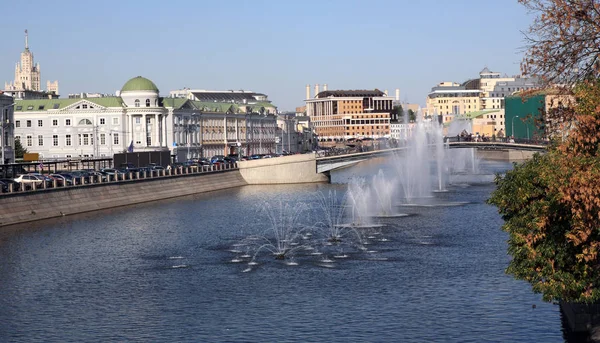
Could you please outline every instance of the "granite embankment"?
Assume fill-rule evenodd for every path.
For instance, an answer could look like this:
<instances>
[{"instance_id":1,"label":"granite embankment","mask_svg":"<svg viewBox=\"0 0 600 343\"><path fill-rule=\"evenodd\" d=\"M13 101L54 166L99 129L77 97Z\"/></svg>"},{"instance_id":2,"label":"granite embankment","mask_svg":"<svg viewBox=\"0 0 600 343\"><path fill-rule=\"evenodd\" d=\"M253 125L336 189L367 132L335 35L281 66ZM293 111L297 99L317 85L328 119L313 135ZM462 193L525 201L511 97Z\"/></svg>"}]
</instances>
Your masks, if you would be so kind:
<instances>
[{"instance_id":1,"label":"granite embankment","mask_svg":"<svg viewBox=\"0 0 600 343\"><path fill-rule=\"evenodd\" d=\"M162 177L142 180L134 180L115 183L107 183L84 186L41 190L16 194L10 194L0 195L0 226L3 226L87 212L184 196L248 185L238 170Z\"/></svg>"}]
</instances>

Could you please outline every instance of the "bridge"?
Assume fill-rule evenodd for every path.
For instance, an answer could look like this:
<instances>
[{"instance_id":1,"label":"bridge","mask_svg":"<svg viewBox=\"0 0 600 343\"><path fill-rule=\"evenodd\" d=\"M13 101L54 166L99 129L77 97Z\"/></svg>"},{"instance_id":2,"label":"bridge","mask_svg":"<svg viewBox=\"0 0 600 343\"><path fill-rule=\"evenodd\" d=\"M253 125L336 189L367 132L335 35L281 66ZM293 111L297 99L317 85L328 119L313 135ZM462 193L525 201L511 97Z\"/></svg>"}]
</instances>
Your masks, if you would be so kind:
<instances>
[{"instance_id":1,"label":"bridge","mask_svg":"<svg viewBox=\"0 0 600 343\"><path fill-rule=\"evenodd\" d=\"M506 160L520 160L529 158L531 154L514 154L511 159L510 151L539 152L544 152L547 148L547 144L533 143L489 141L485 142L461 141L450 141L445 144L449 149L474 148L485 153L481 154L483 158ZM327 154L317 157L317 173L326 173L333 170L349 166L360 162L370 158L392 154L406 150L406 147L401 147L399 148L386 149L363 152L358 152L342 154ZM497 152L498 158L493 158L493 151L500 152L504 152L506 156L501 156Z\"/></svg>"}]
</instances>

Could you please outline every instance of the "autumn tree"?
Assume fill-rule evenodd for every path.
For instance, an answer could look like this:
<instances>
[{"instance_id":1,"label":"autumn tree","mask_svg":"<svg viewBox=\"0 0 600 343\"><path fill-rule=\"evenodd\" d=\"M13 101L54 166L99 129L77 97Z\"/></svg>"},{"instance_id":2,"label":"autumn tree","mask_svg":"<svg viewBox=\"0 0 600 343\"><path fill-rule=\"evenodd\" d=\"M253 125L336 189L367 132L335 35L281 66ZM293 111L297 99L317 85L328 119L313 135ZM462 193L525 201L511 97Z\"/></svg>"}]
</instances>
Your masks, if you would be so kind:
<instances>
[{"instance_id":1,"label":"autumn tree","mask_svg":"<svg viewBox=\"0 0 600 343\"><path fill-rule=\"evenodd\" d=\"M545 85L571 85L586 79L597 79L600 75L600 2L596 0L519 0L526 8L537 15L529 29L525 34L526 46L525 56L521 64L523 74L528 75L539 76Z\"/></svg>"},{"instance_id":2,"label":"autumn tree","mask_svg":"<svg viewBox=\"0 0 600 343\"><path fill-rule=\"evenodd\" d=\"M528 38L531 42L522 64L524 72L539 75L548 86L559 83L575 97L575 105L569 110L558 108L551 114L557 119L574 123L556 145L552 146L544 156L538 156L506 173L505 177L496 177L497 187L488 202L497 206L505 221L503 229L509 233L509 252L512 257L507 273L531 283L534 291L542 293L544 300L551 301L560 300L572 302L600 302L600 79L598 53L600 38L599 21L599 2L590 0L519 0L528 8L537 11L539 15L530 28Z\"/></svg>"}]
</instances>

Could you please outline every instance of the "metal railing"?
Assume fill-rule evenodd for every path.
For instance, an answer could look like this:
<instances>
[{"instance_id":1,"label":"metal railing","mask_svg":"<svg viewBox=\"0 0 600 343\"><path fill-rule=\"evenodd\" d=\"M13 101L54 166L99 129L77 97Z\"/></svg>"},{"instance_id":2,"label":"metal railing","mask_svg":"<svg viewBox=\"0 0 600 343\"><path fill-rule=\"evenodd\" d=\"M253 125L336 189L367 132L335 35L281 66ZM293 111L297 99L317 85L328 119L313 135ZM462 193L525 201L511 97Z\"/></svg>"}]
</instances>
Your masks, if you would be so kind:
<instances>
[{"instance_id":1,"label":"metal railing","mask_svg":"<svg viewBox=\"0 0 600 343\"><path fill-rule=\"evenodd\" d=\"M217 172L237 170L238 166L237 163L225 163L227 164L197 166L177 167L147 171L139 171L124 173L93 175L76 177L67 182L67 179L58 179L34 181L30 183L22 182L9 183L5 186L0 184L0 196L14 194L30 193L55 189L62 189L77 188L109 184L121 184L131 182L141 182L149 180L171 178L195 175L208 174ZM15 183L18 185L16 190ZM50 174L42 174L46 176Z\"/></svg>"}]
</instances>

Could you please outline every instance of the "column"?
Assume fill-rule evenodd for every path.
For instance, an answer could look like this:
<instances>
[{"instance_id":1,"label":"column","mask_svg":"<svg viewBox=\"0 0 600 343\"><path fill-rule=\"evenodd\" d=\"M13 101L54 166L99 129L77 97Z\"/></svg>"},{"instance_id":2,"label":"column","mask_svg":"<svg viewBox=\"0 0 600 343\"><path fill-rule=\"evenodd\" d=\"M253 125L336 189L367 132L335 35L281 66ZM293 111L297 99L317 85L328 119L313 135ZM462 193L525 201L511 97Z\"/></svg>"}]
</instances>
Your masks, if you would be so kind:
<instances>
[{"instance_id":1,"label":"column","mask_svg":"<svg viewBox=\"0 0 600 343\"><path fill-rule=\"evenodd\" d=\"M155 114L154 116L155 120L154 119L155 131L155 136L153 139L153 146L160 146L160 138L159 118L159 114Z\"/></svg>"},{"instance_id":2,"label":"column","mask_svg":"<svg viewBox=\"0 0 600 343\"><path fill-rule=\"evenodd\" d=\"M129 145L133 140L134 142L134 138L135 132L134 134L135 129L134 122L134 117L135 116L131 115L129 117L130 124L130 128L129 135L128 134L129 139L125 142L125 146L129 146Z\"/></svg>"},{"instance_id":3,"label":"column","mask_svg":"<svg viewBox=\"0 0 600 343\"><path fill-rule=\"evenodd\" d=\"M161 117L161 121L162 127L161 129L162 131L161 135L162 133L164 147L170 148L168 144L167 126L167 120L172 117L167 113L166 115L162 115Z\"/></svg>"},{"instance_id":4,"label":"column","mask_svg":"<svg viewBox=\"0 0 600 343\"><path fill-rule=\"evenodd\" d=\"M147 141L147 133L148 129L147 124L147 119L146 114L143 114L142 117L142 137L143 141L142 142L142 146L146 147L148 146Z\"/></svg>"}]
</instances>

